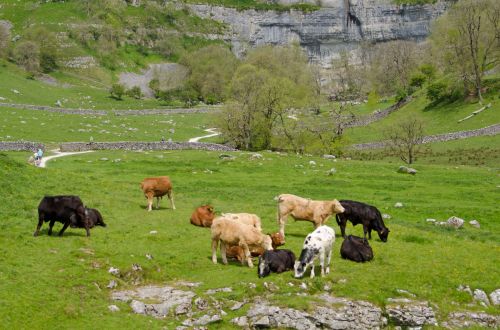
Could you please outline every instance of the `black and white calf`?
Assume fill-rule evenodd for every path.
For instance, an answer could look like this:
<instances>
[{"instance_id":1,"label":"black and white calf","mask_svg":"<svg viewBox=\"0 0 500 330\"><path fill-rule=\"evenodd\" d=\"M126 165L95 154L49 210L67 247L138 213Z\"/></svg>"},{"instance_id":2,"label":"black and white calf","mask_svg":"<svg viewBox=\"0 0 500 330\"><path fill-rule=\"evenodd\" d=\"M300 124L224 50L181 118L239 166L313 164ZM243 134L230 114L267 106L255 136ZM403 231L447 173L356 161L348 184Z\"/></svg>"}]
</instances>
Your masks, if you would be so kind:
<instances>
[{"instance_id":1,"label":"black and white calf","mask_svg":"<svg viewBox=\"0 0 500 330\"><path fill-rule=\"evenodd\" d=\"M259 257L258 274L259 278L268 276L271 272L280 273L289 270L293 269L296 257L292 251L285 249L280 250L269 250L264 252L264 254Z\"/></svg>"},{"instance_id":2,"label":"black and white calf","mask_svg":"<svg viewBox=\"0 0 500 330\"><path fill-rule=\"evenodd\" d=\"M309 265L311 265L311 278L315 277L314 270L314 260L319 257L321 268L321 277L330 272L330 262L333 244L335 240L335 233L333 229L324 225L319 227L307 236L304 242L302 250L299 259L295 263L294 267L295 273L295 278L299 278L303 277Z\"/></svg>"}]
</instances>

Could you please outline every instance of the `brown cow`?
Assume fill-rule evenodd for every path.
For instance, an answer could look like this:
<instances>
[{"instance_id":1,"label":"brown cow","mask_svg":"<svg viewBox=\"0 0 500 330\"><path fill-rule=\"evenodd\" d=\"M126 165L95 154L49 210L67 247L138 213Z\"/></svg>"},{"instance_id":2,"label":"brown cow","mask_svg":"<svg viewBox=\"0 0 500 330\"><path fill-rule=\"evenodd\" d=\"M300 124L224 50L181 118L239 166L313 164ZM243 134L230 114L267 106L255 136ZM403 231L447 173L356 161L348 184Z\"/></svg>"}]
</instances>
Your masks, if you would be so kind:
<instances>
[{"instance_id":1,"label":"brown cow","mask_svg":"<svg viewBox=\"0 0 500 330\"><path fill-rule=\"evenodd\" d=\"M272 242L269 236L261 233L257 228L240 222L224 218L225 217L217 217L213 222L211 227L212 249L212 260L216 265L217 261L216 251L220 240L220 247L223 263L227 265L226 245L237 245L242 248L249 267L253 267L249 246L259 246L266 250L272 250Z\"/></svg>"},{"instance_id":2,"label":"brown cow","mask_svg":"<svg viewBox=\"0 0 500 330\"><path fill-rule=\"evenodd\" d=\"M279 232L285 237L284 228L287 217L290 215L296 220L304 220L313 222L315 228L325 224L328 219L331 215L344 212L344 209L337 199L329 201L316 201L289 194L281 194L275 198L278 202L278 221L280 228Z\"/></svg>"},{"instance_id":3,"label":"brown cow","mask_svg":"<svg viewBox=\"0 0 500 330\"><path fill-rule=\"evenodd\" d=\"M213 206L208 205L204 205L195 209L195 210L192 214L190 220L191 224L202 227L211 227L213 221L215 217L215 214Z\"/></svg>"},{"instance_id":4,"label":"brown cow","mask_svg":"<svg viewBox=\"0 0 500 330\"><path fill-rule=\"evenodd\" d=\"M143 190L144 194L148 201L148 211L151 211L154 197L158 198L157 199L157 204L156 208L159 208L160 199L166 194L170 200L172 209L175 210L175 207L173 197L173 190L171 181L168 176L161 176L157 177L145 178L141 183L141 189Z\"/></svg>"},{"instance_id":5,"label":"brown cow","mask_svg":"<svg viewBox=\"0 0 500 330\"><path fill-rule=\"evenodd\" d=\"M243 264L246 258L245 257L244 251L238 244L233 246L226 246L226 256L230 257L235 258ZM278 246L282 246L285 242L284 238L279 232L271 234L266 234L271 237L273 250L274 248L275 250ZM248 246L252 257L256 257L260 256L264 253L264 249L259 246Z\"/></svg>"}]
</instances>

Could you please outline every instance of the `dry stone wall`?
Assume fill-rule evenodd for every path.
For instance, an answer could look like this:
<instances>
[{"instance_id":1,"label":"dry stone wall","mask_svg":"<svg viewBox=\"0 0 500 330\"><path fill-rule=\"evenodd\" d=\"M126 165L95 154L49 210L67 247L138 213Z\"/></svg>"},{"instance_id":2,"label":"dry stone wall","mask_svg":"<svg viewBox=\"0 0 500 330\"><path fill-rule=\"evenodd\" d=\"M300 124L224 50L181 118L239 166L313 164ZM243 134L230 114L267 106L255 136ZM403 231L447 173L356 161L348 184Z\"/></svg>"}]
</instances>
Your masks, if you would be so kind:
<instances>
[{"instance_id":1,"label":"dry stone wall","mask_svg":"<svg viewBox=\"0 0 500 330\"><path fill-rule=\"evenodd\" d=\"M70 152L94 150L196 150L219 151L237 151L237 149L224 145L212 143L190 142L89 142L91 143L83 142L70 142L66 143L61 143L60 150L64 152Z\"/></svg>"},{"instance_id":2,"label":"dry stone wall","mask_svg":"<svg viewBox=\"0 0 500 330\"><path fill-rule=\"evenodd\" d=\"M34 105L25 104L9 103L0 103L0 107L5 107L21 109L33 110L37 110L51 112L67 114L90 115L106 115L106 112L101 110L81 109L72 109L52 107L48 106Z\"/></svg>"},{"instance_id":3,"label":"dry stone wall","mask_svg":"<svg viewBox=\"0 0 500 330\"><path fill-rule=\"evenodd\" d=\"M45 151L45 146L42 144L38 142L24 141L14 141L12 142L0 142L0 151L35 151L39 148L40 148Z\"/></svg>"}]
</instances>

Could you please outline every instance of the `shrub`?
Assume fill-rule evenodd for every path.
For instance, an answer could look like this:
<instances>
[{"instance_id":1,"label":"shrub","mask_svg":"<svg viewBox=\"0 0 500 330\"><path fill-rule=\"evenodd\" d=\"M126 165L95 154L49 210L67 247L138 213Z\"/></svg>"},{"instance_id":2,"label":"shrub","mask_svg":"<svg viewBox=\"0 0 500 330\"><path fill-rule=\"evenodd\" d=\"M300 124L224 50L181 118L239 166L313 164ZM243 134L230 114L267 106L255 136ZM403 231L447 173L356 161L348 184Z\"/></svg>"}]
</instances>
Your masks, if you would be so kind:
<instances>
[{"instance_id":1,"label":"shrub","mask_svg":"<svg viewBox=\"0 0 500 330\"><path fill-rule=\"evenodd\" d=\"M143 96L142 92L139 86L134 86L126 92L127 95L136 99L141 99Z\"/></svg>"},{"instance_id":2,"label":"shrub","mask_svg":"<svg viewBox=\"0 0 500 330\"><path fill-rule=\"evenodd\" d=\"M117 100L122 100L122 98L125 92L125 90L124 86L118 83L114 84L113 84L110 90L111 97L116 99Z\"/></svg>"},{"instance_id":3,"label":"shrub","mask_svg":"<svg viewBox=\"0 0 500 330\"><path fill-rule=\"evenodd\" d=\"M435 102L436 102L444 98L446 94L447 86L448 85L444 82L440 81L432 83L428 86L427 91L427 97L430 101Z\"/></svg>"},{"instance_id":4,"label":"shrub","mask_svg":"<svg viewBox=\"0 0 500 330\"><path fill-rule=\"evenodd\" d=\"M410 79L410 86L419 88L423 86L427 79L427 77L424 73L418 72L417 72L413 74Z\"/></svg>"},{"instance_id":5,"label":"shrub","mask_svg":"<svg viewBox=\"0 0 500 330\"><path fill-rule=\"evenodd\" d=\"M18 44L14 50L14 58L16 63L24 67L27 72L35 73L39 71L40 67L39 57L40 53L39 46L35 43L31 41L23 41Z\"/></svg>"}]
</instances>

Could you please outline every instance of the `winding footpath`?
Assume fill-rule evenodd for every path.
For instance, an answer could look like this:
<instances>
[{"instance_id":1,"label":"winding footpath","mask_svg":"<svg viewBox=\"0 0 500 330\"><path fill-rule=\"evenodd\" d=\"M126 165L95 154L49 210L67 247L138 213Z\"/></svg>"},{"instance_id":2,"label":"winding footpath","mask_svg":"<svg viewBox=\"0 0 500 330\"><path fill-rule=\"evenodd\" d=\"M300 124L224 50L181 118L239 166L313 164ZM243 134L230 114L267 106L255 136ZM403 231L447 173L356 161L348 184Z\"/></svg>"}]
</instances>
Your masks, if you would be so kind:
<instances>
[{"instance_id":1,"label":"winding footpath","mask_svg":"<svg viewBox=\"0 0 500 330\"><path fill-rule=\"evenodd\" d=\"M211 128L204 130L207 132L212 134L210 134L198 137L195 137L188 140L188 142L192 143L195 142L199 142L199 140L215 136L220 135L220 132L218 132L217 133L216 128Z\"/></svg>"},{"instance_id":2,"label":"winding footpath","mask_svg":"<svg viewBox=\"0 0 500 330\"><path fill-rule=\"evenodd\" d=\"M68 156L76 154L80 154L92 152L94 151L73 152L61 152L58 150L51 150L56 154L50 156L44 157L43 156L40 164L38 167L45 168L48 161L53 159L56 158Z\"/></svg>"}]
</instances>

